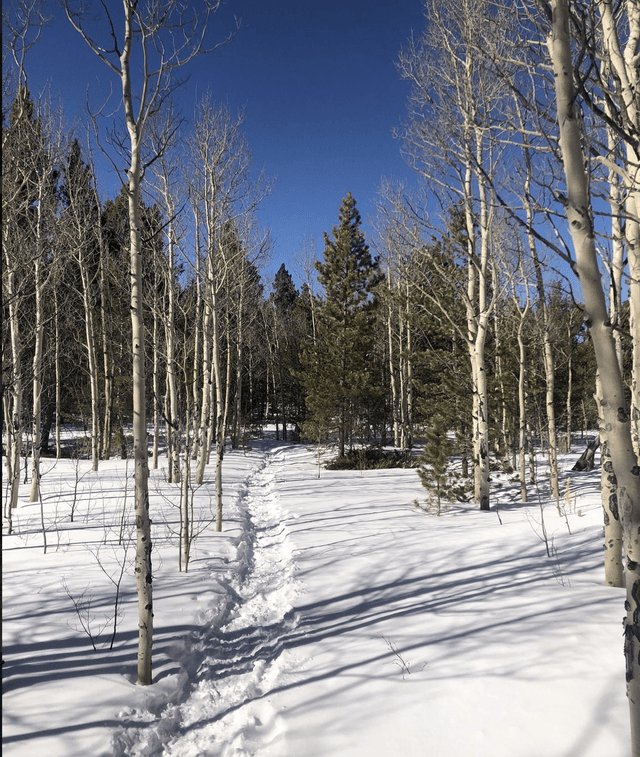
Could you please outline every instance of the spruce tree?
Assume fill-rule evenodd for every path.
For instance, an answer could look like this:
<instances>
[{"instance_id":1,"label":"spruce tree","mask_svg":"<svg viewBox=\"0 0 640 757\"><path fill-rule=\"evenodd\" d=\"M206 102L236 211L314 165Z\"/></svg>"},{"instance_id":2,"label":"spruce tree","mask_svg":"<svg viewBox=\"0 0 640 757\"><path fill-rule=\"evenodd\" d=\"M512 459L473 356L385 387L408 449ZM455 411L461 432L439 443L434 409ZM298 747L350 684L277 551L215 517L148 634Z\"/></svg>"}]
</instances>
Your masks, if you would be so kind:
<instances>
[{"instance_id":1,"label":"spruce tree","mask_svg":"<svg viewBox=\"0 0 640 757\"><path fill-rule=\"evenodd\" d=\"M355 434L360 429L362 437L368 433L368 409L379 393L374 385L372 369L376 299L375 290L381 279L378 269L378 260L373 258L360 228L361 220L354 197L349 192L339 209L339 224L333 228L331 237L325 232L323 262L317 261L315 266L319 274L318 279L324 290L324 297L316 302L316 337L302 349L303 380L307 393L306 401L309 414L307 430L317 437L322 436L337 440L340 458L344 456L346 446L352 447Z\"/></svg>"}]
</instances>

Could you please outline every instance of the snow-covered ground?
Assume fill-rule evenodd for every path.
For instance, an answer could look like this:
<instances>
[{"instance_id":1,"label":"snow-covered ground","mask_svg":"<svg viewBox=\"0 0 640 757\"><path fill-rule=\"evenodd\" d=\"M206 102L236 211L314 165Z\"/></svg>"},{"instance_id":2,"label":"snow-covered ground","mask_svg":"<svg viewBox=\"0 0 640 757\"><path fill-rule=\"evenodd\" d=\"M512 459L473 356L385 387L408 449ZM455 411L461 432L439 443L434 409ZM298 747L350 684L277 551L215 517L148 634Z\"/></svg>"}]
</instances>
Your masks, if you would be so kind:
<instances>
[{"instance_id":1,"label":"snow-covered ground","mask_svg":"<svg viewBox=\"0 0 640 757\"><path fill-rule=\"evenodd\" d=\"M43 460L43 506L29 503L25 485L15 519L16 535L3 536L3 750L6 757L254 757L628 757L630 751L622 647L623 591L604 587L601 562L602 518L597 487L599 473L569 473L575 455L563 458L563 485L571 477L569 503L563 499L564 518L549 501L545 484L540 488L551 557L546 556L537 491L529 505L520 504L517 482L496 478L492 512L483 514L471 505L455 505L438 518L413 505L426 496L414 469L318 473L312 450L262 439L246 452L229 452L225 458L225 527L218 535L210 524L197 538L188 574L178 572L176 488L165 484L162 469L152 472L150 486L154 536L154 685L144 688L134 685L137 623L133 559L131 462L108 460L93 474L86 462ZM205 527L213 515L213 471L195 496L199 525ZM109 650L115 592L122 565L121 610L114 646ZM95 651L81 620L95 637ZM74 522L69 520L76 491Z\"/></svg>"}]
</instances>

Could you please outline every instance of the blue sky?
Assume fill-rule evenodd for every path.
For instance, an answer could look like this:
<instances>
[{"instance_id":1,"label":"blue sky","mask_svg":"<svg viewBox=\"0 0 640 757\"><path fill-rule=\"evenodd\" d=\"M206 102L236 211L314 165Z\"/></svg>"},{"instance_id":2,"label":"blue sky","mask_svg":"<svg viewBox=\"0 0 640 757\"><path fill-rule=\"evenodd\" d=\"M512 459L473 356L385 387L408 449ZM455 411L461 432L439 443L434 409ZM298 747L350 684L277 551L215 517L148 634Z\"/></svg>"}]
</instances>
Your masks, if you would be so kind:
<instances>
[{"instance_id":1,"label":"blue sky","mask_svg":"<svg viewBox=\"0 0 640 757\"><path fill-rule=\"evenodd\" d=\"M392 137L392 129L404 119L408 85L401 80L393 64L412 31L421 32L424 22L420 0L374 3L357 0L306 2L290 0L227 0L213 18L210 39L222 39L232 27L234 15L242 20L240 31L229 45L193 62L188 69L190 79L179 99L184 115L190 118L197 97L209 87L215 100L246 110L244 129L256 165L276 182L260 213L260 223L271 228L274 245L267 274L273 274L283 261L291 270L291 255L306 240L315 239L318 256L323 250L322 233L335 225L340 201L350 190L356 199L367 230L381 176L404 178L413 176L400 155L400 143ZM60 92L68 118L83 112L87 85L95 102L117 82L88 49L66 21L55 3L49 5L56 16L27 61L31 88L35 91L49 78L54 92ZM116 184L114 176L102 175L102 195L109 195ZM118 10L118 0L107 0Z\"/></svg>"}]
</instances>

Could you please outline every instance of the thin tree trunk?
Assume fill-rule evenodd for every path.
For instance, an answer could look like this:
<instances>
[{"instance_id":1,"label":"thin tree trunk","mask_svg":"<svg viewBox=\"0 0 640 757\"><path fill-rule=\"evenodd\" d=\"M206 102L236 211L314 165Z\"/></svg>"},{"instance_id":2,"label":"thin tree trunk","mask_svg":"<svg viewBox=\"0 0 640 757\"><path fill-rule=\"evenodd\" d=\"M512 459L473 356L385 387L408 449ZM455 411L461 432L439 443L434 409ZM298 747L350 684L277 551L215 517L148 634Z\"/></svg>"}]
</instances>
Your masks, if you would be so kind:
<instances>
[{"instance_id":1,"label":"thin tree trunk","mask_svg":"<svg viewBox=\"0 0 640 757\"><path fill-rule=\"evenodd\" d=\"M215 318L215 285L210 256L205 262L205 281L204 304L202 335L202 371L203 383L201 391L201 397L200 420L198 432L198 456L195 474L195 486L202 485L204 478L204 472L208 458L207 449L207 444L210 444L209 430L210 424L211 375L211 324Z\"/></svg>"},{"instance_id":2,"label":"thin tree trunk","mask_svg":"<svg viewBox=\"0 0 640 757\"><path fill-rule=\"evenodd\" d=\"M55 330L55 433L56 455L58 461L61 457L61 387L60 352L60 333L59 318L58 295L57 288L54 292L54 306L55 310L54 314Z\"/></svg>"},{"instance_id":3,"label":"thin tree trunk","mask_svg":"<svg viewBox=\"0 0 640 757\"><path fill-rule=\"evenodd\" d=\"M138 600L138 664L137 679L138 685L150 685L152 680L153 603L152 599L151 522L149 512L148 479L149 474L146 420L145 365L143 306L142 256L140 206L141 149L139 128L134 116L130 71L130 61L133 38L133 5L125 0L124 4L125 18L124 44L120 60L124 111L130 142L131 161L128 172L128 196L130 239L131 319L132 333L133 383L132 389L133 407L134 480L137 539L135 566Z\"/></svg>"},{"instance_id":4,"label":"thin tree trunk","mask_svg":"<svg viewBox=\"0 0 640 757\"><path fill-rule=\"evenodd\" d=\"M405 337L406 369L405 391L406 401L405 421L406 427L403 449L409 453L413 447L413 352L411 326L409 316L410 305L409 292L409 283L407 280L406 285L406 312L404 321Z\"/></svg>"},{"instance_id":5,"label":"thin tree trunk","mask_svg":"<svg viewBox=\"0 0 640 757\"><path fill-rule=\"evenodd\" d=\"M216 531L220 532L222 528L223 503L222 498L222 467L225 448L225 425L226 411L224 405L224 398L221 374L221 356L218 311L214 307L212 324L213 338L213 371L215 378L215 395L216 401L215 405L216 453L215 478L216 522Z\"/></svg>"},{"instance_id":6,"label":"thin tree trunk","mask_svg":"<svg viewBox=\"0 0 640 757\"><path fill-rule=\"evenodd\" d=\"M106 264L106 253L102 231L99 229L99 265L100 307L102 346L103 369L104 373L104 412L101 449L102 459L109 459L111 450L113 391L114 365L113 357L107 330L108 319L107 314L107 275L105 270ZM96 191L95 196L98 212L100 212L100 202Z\"/></svg>"},{"instance_id":7,"label":"thin tree trunk","mask_svg":"<svg viewBox=\"0 0 640 757\"><path fill-rule=\"evenodd\" d=\"M153 321L152 332L153 354L153 432L152 459L152 468L156 471L158 467L159 445L160 421L159 405L160 398L159 355L159 319L157 307L153 307Z\"/></svg>"},{"instance_id":8,"label":"thin tree trunk","mask_svg":"<svg viewBox=\"0 0 640 757\"><path fill-rule=\"evenodd\" d=\"M393 314L392 287L391 266L389 262L387 274L387 287L389 300L387 310L387 330L388 352L388 366L390 382L394 447L398 449L401 445L400 434L399 409L399 402L395 361L393 333Z\"/></svg>"},{"instance_id":9,"label":"thin tree trunk","mask_svg":"<svg viewBox=\"0 0 640 757\"><path fill-rule=\"evenodd\" d=\"M568 363L567 369L568 373L566 403L566 413L567 417L566 424L566 452L571 454L572 448L572 397L573 379L572 360L573 352L571 342L571 329L569 326L568 342L569 346Z\"/></svg>"},{"instance_id":10,"label":"thin tree trunk","mask_svg":"<svg viewBox=\"0 0 640 757\"><path fill-rule=\"evenodd\" d=\"M171 461L170 472L170 483L176 483L180 482L180 439L178 415L178 400L176 380L175 339L175 292L174 271L175 267L174 238L173 224L171 223L169 228L168 249L168 270L167 274L168 288L168 310L166 319L167 377L167 387L169 395L169 416L167 425L168 451ZM173 208L170 206L170 212L173 217ZM185 425L187 432L189 427ZM196 324L196 335L198 329Z\"/></svg>"},{"instance_id":11,"label":"thin tree trunk","mask_svg":"<svg viewBox=\"0 0 640 757\"><path fill-rule=\"evenodd\" d=\"M196 257L196 291L194 349L194 357L192 383L193 410L191 415L193 420L192 446L189 453L194 460L196 456L200 426L197 425L200 416L199 407L200 388L199 383L201 357L200 352L201 344L204 340L204 320L202 296L201 259L200 227L197 207L194 203L194 216L196 232L196 243L195 247Z\"/></svg>"},{"instance_id":12,"label":"thin tree trunk","mask_svg":"<svg viewBox=\"0 0 640 757\"><path fill-rule=\"evenodd\" d=\"M99 415L99 391L97 361L97 356L95 342L95 335L88 269L83 252L83 246L81 241L78 256L78 262L82 285L83 304L85 319L85 344L86 344L91 396L91 437L92 459L92 470L97 472L99 465L100 422Z\"/></svg>"},{"instance_id":13,"label":"thin tree trunk","mask_svg":"<svg viewBox=\"0 0 640 757\"><path fill-rule=\"evenodd\" d=\"M520 321L518 325L517 339L519 348L518 402L519 406L519 476L522 502L528 502L526 479L526 462L527 430L526 412L527 370L527 357L524 339L524 328L529 307L529 298L527 289L527 301L523 311L518 307L520 314Z\"/></svg>"},{"instance_id":14,"label":"thin tree trunk","mask_svg":"<svg viewBox=\"0 0 640 757\"><path fill-rule=\"evenodd\" d=\"M32 453L32 473L30 493L30 502L37 502L40 496L40 453L41 449L42 395L43 352L44 334L43 298L42 249L42 229L43 187L40 186L37 216L36 251L34 281L35 295L35 341L33 361L33 402Z\"/></svg>"},{"instance_id":15,"label":"thin tree trunk","mask_svg":"<svg viewBox=\"0 0 640 757\"><path fill-rule=\"evenodd\" d=\"M7 261L8 272L7 277L8 301L11 341L12 373L12 411L8 433L11 438L10 488L9 505L10 510L17 508L20 480L23 428L22 412L23 406L22 344L21 340L18 307L18 299L15 284L15 273L9 261Z\"/></svg>"}]
</instances>

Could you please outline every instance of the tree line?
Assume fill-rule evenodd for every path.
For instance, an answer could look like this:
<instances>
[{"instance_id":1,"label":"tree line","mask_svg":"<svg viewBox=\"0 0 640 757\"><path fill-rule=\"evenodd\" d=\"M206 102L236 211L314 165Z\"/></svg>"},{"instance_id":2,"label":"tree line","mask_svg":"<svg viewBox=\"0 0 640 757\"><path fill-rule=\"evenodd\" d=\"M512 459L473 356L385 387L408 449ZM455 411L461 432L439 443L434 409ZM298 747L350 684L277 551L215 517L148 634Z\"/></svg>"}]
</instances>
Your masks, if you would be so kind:
<instances>
[{"instance_id":1,"label":"tree line","mask_svg":"<svg viewBox=\"0 0 640 757\"><path fill-rule=\"evenodd\" d=\"M490 471L495 464L518 472L523 502L535 473L534 440L548 456L552 496L560 500L558 452L571 450L572 433L598 426L602 455L606 583L627 587L629 607L625 630L630 700L638 701L638 622L640 457L640 77L637 58L640 12L633 0L520 0L517 4L490 0L424 0L425 30L406 44L396 66L411 86L406 118L396 134L417 181L414 189L388 178L380 187L372 237L365 240L354 196L343 197L336 226L325 234L323 254L306 272L299 288L284 264L269 283L259 273L271 243L255 212L271 187L267 178L253 169L239 116L206 93L188 125L172 104L179 83L173 72L216 47L206 44L205 31L217 4L156 3L150 13L125 0L121 19L107 14L113 46L92 39L81 11L63 2L69 21L122 86L121 121L111 136L111 160L127 174L119 195L102 199L89 138L64 132L60 109L27 87L28 56L43 23L37 3L19 2L6 15L5 43L13 62L3 78L3 404L8 494L4 514L9 521L17 500L22 458L31 458L31 500L38 500L40 455L64 453L63 420L85 424L94 471L110 454L133 455L136 461L136 507L141 525L136 571L142 583L150 570L147 479L149 431L153 467L164 443L169 480L182 486L184 564L188 564L189 490L203 482L212 451L215 455L217 529L222 528L222 468L225 448L242 446L244 433L274 421L278 436L336 445L336 465L391 464L382 449L393 445L395 462L412 462L411 449L424 444L422 477L444 497L446 459L457 454L481 510L490 509ZM149 67L131 69L132 49L141 50Z\"/></svg>"}]
</instances>

